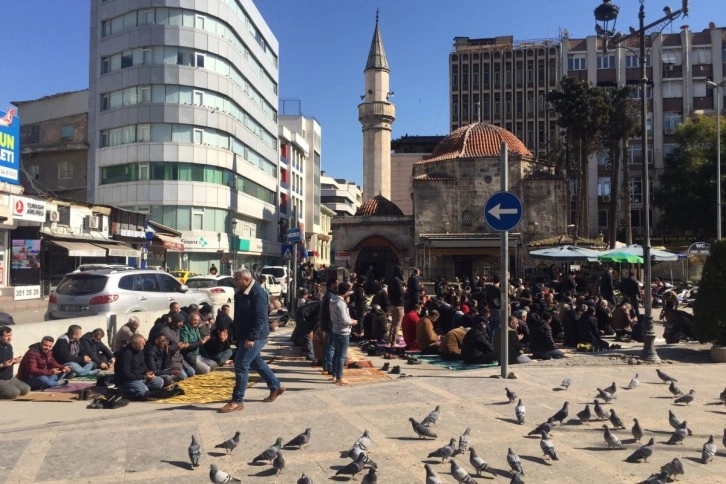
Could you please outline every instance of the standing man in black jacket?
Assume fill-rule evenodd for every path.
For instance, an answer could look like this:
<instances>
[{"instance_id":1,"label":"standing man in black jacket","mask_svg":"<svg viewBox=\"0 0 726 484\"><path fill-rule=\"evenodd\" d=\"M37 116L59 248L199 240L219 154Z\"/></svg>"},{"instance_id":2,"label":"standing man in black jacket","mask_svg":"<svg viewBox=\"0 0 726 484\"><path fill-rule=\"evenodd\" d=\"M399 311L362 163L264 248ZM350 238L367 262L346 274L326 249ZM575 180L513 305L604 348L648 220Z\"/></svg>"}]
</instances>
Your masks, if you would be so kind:
<instances>
[{"instance_id":1,"label":"standing man in black jacket","mask_svg":"<svg viewBox=\"0 0 726 484\"><path fill-rule=\"evenodd\" d=\"M614 297L614 284L613 271L612 267L607 267L605 271L602 273L600 283L600 296L604 299L608 301L608 303L614 307L616 305Z\"/></svg>"},{"instance_id":2,"label":"standing man in black jacket","mask_svg":"<svg viewBox=\"0 0 726 484\"><path fill-rule=\"evenodd\" d=\"M396 265L394 269L394 273L388 282L388 295L391 305L391 318L392 318L389 337L389 342L392 346L396 344L398 333L404 314L404 301L405 297L403 283L403 270L400 265Z\"/></svg>"},{"instance_id":3,"label":"standing man in black jacket","mask_svg":"<svg viewBox=\"0 0 726 484\"><path fill-rule=\"evenodd\" d=\"M423 288L419 280L420 274L420 270L417 268L413 268L411 275L408 279L407 283L406 294L406 305L405 309L407 313L415 304L419 302Z\"/></svg>"},{"instance_id":4,"label":"standing man in black jacket","mask_svg":"<svg viewBox=\"0 0 726 484\"><path fill-rule=\"evenodd\" d=\"M639 315L640 289L640 285L636 278L635 279L635 274L631 271L628 276L622 280L620 289L622 294L629 297L632 307L635 312L636 316ZM650 290L650 287L645 289Z\"/></svg>"},{"instance_id":5,"label":"standing man in black jacket","mask_svg":"<svg viewBox=\"0 0 726 484\"><path fill-rule=\"evenodd\" d=\"M325 343L323 355L323 370L327 375L332 375L332 363L334 351L332 327L332 323L330 315L330 299L335 293L337 286L337 281L333 279L328 281L327 290L320 303L319 329L325 333Z\"/></svg>"}]
</instances>

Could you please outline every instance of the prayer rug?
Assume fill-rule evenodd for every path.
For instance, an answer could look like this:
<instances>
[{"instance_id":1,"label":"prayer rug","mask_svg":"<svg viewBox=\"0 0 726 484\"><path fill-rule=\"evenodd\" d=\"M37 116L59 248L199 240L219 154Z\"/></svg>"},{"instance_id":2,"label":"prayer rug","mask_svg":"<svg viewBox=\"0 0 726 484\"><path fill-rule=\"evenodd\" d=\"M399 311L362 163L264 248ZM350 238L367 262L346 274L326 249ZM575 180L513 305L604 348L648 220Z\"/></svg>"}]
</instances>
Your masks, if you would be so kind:
<instances>
[{"instance_id":1,"label":"prayer rug","mask_svg":"<svg viewBox=\"0 0 726 484\"><path fill-rule=\"evenodd\" d=\"M44 392L37 392L33 391L24 396L20 396L13 401L29 401L52 402L64 402L69 403L77 401L77 397L74 393Z\"/></svg>"},{"instance_id":2,"label":"prayer rug","mask_svg":"<svg viewBox=\"0 0 726 484\"><path fill-rule=\"evenodd\" d=\"M152 403L169 404L192 404L223 403L229 401L235 384L235 373L232 371L213 371L204 375L196 375L178 383L179 387L183 389L185 394L166 399L156 400ZM251 374L248 383L247 388L249 388L261 379L257 374Z\"/></svg>"},{"instance_id":3,"label":"prayer rug","mask_svg":"<svg viewBox=\"0 0 726 484\"><path fill-rule=\"evenodd\" d=\"M79 393L83 390L94 386L94 384L90 382L80 382L70 381L67 385L59 386L54 387L43 390L43 392L54 393Z\"/></svg>"},{"instance_id":4,"label":"prayer rug","mask_svg":"<svg viewBox=\"0 0 726 484\"><path fill-rule=\"evenodd\" d=\"M455 360L451 361L442 359L439 355L418 355L416 358L427 363L433 364L441 367L456 371L484 368L493 367L498 367L500 363L494 362L489 364L469 365L460 360Z\"/></svg>"},{"instance_id":5,"label":"prayer rug","mask_svg":"<svg viewBox=\"0 0 726 484\"><path fill-rule=\"evenodd\" d=\"M347 355L348 365L355 362L363 368L351 368L347 365L343 372L343 378L349 381L350 384L356 384L369 383L384 380L391 380L390 376L378 369L373 367L372 362L366 358L364 354L358 346L349 346ZM322 372L322 367L317 367Z\"/></svg>"}]
</instances>

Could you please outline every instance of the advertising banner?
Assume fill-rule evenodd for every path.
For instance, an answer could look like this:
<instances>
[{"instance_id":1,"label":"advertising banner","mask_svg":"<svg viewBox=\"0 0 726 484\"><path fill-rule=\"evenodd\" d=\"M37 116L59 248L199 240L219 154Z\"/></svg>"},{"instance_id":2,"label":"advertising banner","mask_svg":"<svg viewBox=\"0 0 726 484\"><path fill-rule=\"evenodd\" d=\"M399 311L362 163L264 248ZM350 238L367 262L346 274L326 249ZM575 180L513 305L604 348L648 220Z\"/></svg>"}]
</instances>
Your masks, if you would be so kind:
<instances>
[{"instance_id":1,"label":"advertising banner","mask_svg":"<svg viewBox=\"0 0 726 484\"><path fill-rule=\"evenodd\" d=\"M20 120L15 115L15 108L11 108L7 113L0 111L0 180L15 185L19 185L20 142Z\"/></svg>"}]
</instances>

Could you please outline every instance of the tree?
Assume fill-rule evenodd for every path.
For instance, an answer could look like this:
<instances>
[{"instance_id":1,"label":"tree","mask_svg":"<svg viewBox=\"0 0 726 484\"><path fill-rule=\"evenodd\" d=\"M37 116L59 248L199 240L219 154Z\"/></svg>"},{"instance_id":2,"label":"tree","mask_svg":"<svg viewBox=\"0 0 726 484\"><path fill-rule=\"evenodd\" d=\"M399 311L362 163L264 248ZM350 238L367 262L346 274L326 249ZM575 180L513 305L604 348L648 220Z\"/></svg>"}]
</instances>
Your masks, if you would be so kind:
<instances>
[{"instance_id":1,"label":"tree","mask_svg":"<svg viewBox=\"0 0 726 484\"><path fill-rule=\"evenodd\" d=\"M675 135L678 146L665 157L664 168L659 180L659 186L654 191L654 203L664 214L658 226L666 233L686 233L701 236L715 234L716 204L716 125L714 117L699 115L689 118L678 126Z\"/></svg>"},{"instance_id":2,"label":"tree","mask_svg":"<svg viewBox=\"0 0 726 484\"><path fill-rule=\"evenodd\" d=\"M726 239L720 239L710 245L710 254L705 263L694 307L694 327L697 339L702 342L714 342L719 346L726 346L726 319L723 313L723 302L726 298Z\"/></svg>"},{"instance_id":3,"label":"tree","mask_svg":"<svg viewBox=\"0 0 726 484\"><path fill-rule=\"evenodd\" d=\"M575 160L564 165L565 176L568 181L575 180L577 191L577 202L575 206L575 216L571 220L577 227L580 235L587 235L588 220L587 205L587 170L588 166L587 159L599 146L598 130L607 121L608 103L606 93L585 81L569 77L564 77L561 82L559 91L551 91L547 96L548 101L552 104L558 115L558 125L562 128L566 138L565 155L565 160ZM570 211L568 206L568 216Z\"/></svg>"}]
</instances>

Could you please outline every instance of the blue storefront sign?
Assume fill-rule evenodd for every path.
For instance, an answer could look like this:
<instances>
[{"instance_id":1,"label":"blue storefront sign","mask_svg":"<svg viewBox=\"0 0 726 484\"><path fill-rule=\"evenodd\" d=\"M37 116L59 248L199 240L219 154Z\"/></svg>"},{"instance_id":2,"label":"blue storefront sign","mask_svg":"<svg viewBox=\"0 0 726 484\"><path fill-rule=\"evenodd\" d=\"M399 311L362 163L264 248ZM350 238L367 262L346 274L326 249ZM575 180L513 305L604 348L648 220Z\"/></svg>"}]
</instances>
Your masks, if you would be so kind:
<instances>
[{"instance_id":1,"label":"blue storefront sign","mask_svg":"<svg viewBox=\"0 0 726 484\"><path fill-rule=\"evenodd\" d=\"M20 120L15 115L15 108L11 108L7 113L0 111L0 180L15 185L19 185L20 142Z\"/></svg>"}]
</instances>

